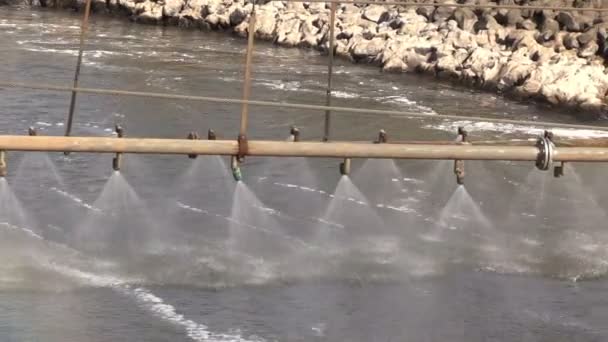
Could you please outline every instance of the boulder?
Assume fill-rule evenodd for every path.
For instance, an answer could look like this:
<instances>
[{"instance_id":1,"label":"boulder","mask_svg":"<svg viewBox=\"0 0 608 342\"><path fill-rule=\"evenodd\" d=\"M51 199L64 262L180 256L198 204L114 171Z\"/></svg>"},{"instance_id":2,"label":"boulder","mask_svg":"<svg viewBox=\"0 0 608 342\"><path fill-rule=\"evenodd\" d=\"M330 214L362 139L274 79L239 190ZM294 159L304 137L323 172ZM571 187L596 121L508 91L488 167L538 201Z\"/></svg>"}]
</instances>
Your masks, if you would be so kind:
<instances>
[{"instance_id":1,"label":"boulder","mask_svg":"<svg viewBox=\"0 0 608 342\"><path fill-rule=\"evenodd\" d=\"M475 13L471 10L467 8L460 8L454 11L452 18L457 22L460 29L472 32L477 21L477 17Z\"/></svg>"},{"instance_id":2,"label":"boulder","mask_svg":"<svg viewBox=\"0 0 608 342\"><path fill-rule=\"evenodd\" d=\"M360 39L351 49L351 54L355 61L364 61L371 62L377 60L378 56L382 53L385 46L385 42L384 39L379 38L375 38L370 40Z\"/></svg>"},{"instance_id":3,"label":"boulder","mask_svg":"<svg viewBox=\"0 0 608 342\"><path fill-rule=\"evenodd\" d=\"M296 18L289 19L280 21L276 27L276 38L275 42L278 44L288 46L295 46L299 44L301 40L301 36L300 29L302 23L300 19Z\"/></svg>"},{"instance_id":4,"label":"boulder","mask_svg":"<svg viewBox=\"0 0 608 342\"><path fill-rule=\"evenodd\" d=\"M529 19L525 19L525 20L517 24L516 27L519 29L523 29L531 31L536 29L537 26L535 22Z\"/></svg>"},{"instance_id":5,"label":"boulder","mask_svg":"<svg viewBox=\"0 0 608 342\"><path fill-rule=\"evenodd\" d=\"M590 42L580 48L578 52L578 56L582 58L589 58L596 55L599 49L599 48L598 44L594 41L590 41Z\"/></svg>"},{"instance_id":6,"label":"boulder","mask_svg":"<svg viewBox=\"0 0 608 342\"><path fill-rule=\"evenodd\" d=\"M433 13L432 20L435 22L441 22L447 20L452 17L454 12L457 9L454 7L443 6L445 7L436 7L434 12ZM438 1L438 2L446 4L452 4L456 2L453 0L442 0Z\"/></svg>"},{"instance_id":7,"label":"boulder","mask_svg":"<svg viewBox=\"0 0 608 342\"><path fill-rule=\"evenodd\" d=\"M275 39L275 34L277 29L277 23L274 11L270 10L262 10L256 13L255 33L258 38L265 40L271 40ZM295 45L299 39L293 43Z\"/></svg>"},{"instance_id":8,"label":"boulder","mask_svg":"<svg viewBox=\"0 0 608 342\"><path fill-rule=\"evenodd\" d=\"M251 11L251 6L247 7L246 7L239 5L235 5L231 6L228 12L229 12L229 18L231 26L236 26L242 23L249 15Z\"/></svg>"},{"instance_id":9,"label":"boulder","mask_svg":"<svg viewBox=\"0 0 608 342\"><path fill-rule=\"evenodd\" d=\"M386 6L376 5L371 5L364 9L362 17L375 23L380 23L386 21L390 18L389 12Z\"/></svg>"},{"instance_id":10,"label":"boulder","mask_svg":"<svg viewBox=\"0 0 608 342\"><path fill-rule=\"evenodd\" d=\"M164 5L162 9L162 13L163 17L168 18L174 18L178 17L180 12L183 10L184 4L182 0L164 0Z\"/></svg>"}]
</instances>

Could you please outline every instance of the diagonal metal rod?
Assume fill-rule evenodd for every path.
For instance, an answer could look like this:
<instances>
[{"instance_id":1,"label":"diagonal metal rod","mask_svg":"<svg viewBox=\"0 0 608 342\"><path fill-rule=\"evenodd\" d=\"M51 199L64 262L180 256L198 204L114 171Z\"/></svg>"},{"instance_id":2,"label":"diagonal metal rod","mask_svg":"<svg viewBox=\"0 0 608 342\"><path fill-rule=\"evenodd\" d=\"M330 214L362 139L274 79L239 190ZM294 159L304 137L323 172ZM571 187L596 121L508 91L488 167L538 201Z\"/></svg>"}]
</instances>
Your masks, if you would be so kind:
<instances>
[{"instance_id":1,"label":"diagonal metal rod","mask_svg":"<svg viewBox=\"0 0 608 342\"><path fill-rule=\"evenodd\" d=\"M332 84L333 68L335 49L335 20L337 7L337 3L331 3L330 18L329 40L328 63L328 78L326 96L326 107L331 107L332 91ZM324 132L323 141L329 141L330 136L331 122L331 112L330 108L325 110L325 115Z\"/></svg>"},{"instance_id":2,"label":"diagonal metal rod","mask_svg":"<svg viewBox=\"0 0 608 342\"><path fill-rule=\"evenodd\" d=\"M322 111L323 110L329 110L342 113L372 115L387 115L411 118L422 118L439 120L446 119L471 122L487 122L503 124L510 124L522 126L530 126L552 128L604 131L608 131L608 126L600 126L549 122L485 117L442 114L436 114L391 110L372 109L349 107L335 106L329 107L321 105L313 105L298 103L292 103L268 101L252 100L245 101L241 99L216 97L210 97L191 95L184 95L111 89L91 88L78 88L45 84L36 84L5 81L0 81L0 87L20 88L27 89L51 91L77 91L75 92L112 96L126 96L161 99L173 99L191 101L196 101L227 104L241 104L246 103L250 105L260 106L272 108L285 108Z\"/></svg>"},{"instance_id":3,"label":"diagonal metal rod","mask_svg":"<svg viewBox=\"0 0 608 342\"><path fill-rule=\"evenodd\" d=\"M246 52L245 69L243 89L243 99L241 117L240 136L245 137L247 133L249 109L249 105L248 101L251 93L251 75L252 61L254 49L254 42L256 27L256 0L252 0L253 5L248 28L248 42Z\"/></svg>"},{"instance_id":4,"label":"diagonal metal rod","mask_svg":"<svg viewBox=\"0 0 608 342\"><path fill-rule=\"evenodd\" d=\"M82 21L80 38L79 49L76 67L73 83L73 88L78 88L82 61L83 57L84 47L90 14L91 8L91 4L92 0L86 0L84 15ZM70 104L66 127L65 136L69 136L71 133L73 122L74 115L77 96L78 91L73 89L71 96Z\"/></svg>"}]
</instances>

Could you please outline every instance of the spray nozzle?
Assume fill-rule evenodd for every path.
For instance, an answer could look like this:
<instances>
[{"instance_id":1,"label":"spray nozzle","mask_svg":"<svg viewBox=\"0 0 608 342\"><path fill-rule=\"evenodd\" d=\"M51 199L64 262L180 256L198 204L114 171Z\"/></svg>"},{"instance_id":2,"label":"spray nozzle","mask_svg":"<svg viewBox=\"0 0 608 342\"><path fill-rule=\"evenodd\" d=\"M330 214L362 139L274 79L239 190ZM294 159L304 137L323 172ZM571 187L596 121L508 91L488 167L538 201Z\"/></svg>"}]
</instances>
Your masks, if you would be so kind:
<instances>
[{"instance_id":1,"label":"spray nozzle","mask_svg":"<svg viewBox=\"0 0 608 342\"><path fill-rule=\"evenodd\" d=\"M112 167L114 171L120 171L122 164L122 153L118 152L115 156L112 161ZM124 136L124 130L121 125L116 124L115 127L115 131L117 135L118 138L123 138Z\"/></svg>"},{"instance_id":2,"label":"spray nozzle","mask_svg":"<svg viewBox=\"0 0 608 342\"><path fill-rule=\"evenodd\" d=\"M559 178L565 175L564 174L566 164L563 161L559 166L555 166L554 169L554 176L555 178Z\"/></svg>"},{"instance_id":3,"label":"spray nozzle","mask_svg":"<svg viewBox=\"0 0 608 342\"><path fill-rule=\"evenodd\" d=\"M464 185L465 169L465 165L463 160L455 160L454 165L454 173L456 176L456 180L458 185Z\"/></svg>"},{"instance_id":4,"label":"spray nozzle","mask_svg":"<svg viewBox=\"0 0 608 342\"><path fill-rule=\"evenodd\" d=\"M238 181L242 181L243 176L240 167L240 162L238 156L232 156L231 159L231 168L233 177L238 183Z\"/></svg>"},{"instance_id":5,"label":"spray nozzle","mask_svg":"<svg viewBox=\"0 0 608 342\"><path fill-rule=\"evenodd\" d=\"M216 140L217 136L216 138L216 132L215 134L214 130L210 129L208 131L208 140Z\"/></svg>"},{"instance_id":6,"label":"spray nozzle","mask_svg":"<svg viewBox=\"0 0 608 342\"><path fill-rule=\"evenodd\" d=\"M344 176L348 176L350 174L351 168L351 159L349 158L345 158L343 162L339 165L340 174Z\"/></svg>"},{"instance_id":7,"label":"spray nozzle","mask_svg":"<svg viewBox=\"0 0 608 342\"><path fill-rule=\"evenodd\" d=\"M4 151L0 151L0 177L5 177L7 174L6 154L6 152Z\"/></svg>"},{"instance_id":8,"label":"spray nozzle","mask_svg":"<svg viewBox=\"0 0 608 342\"><path fill-rule=\"evenodd\" d=\"M28 135L31 136L36 136L38 135L37 130L33 127L29 127L28 130Z\"/></svg>"}]
</instances>

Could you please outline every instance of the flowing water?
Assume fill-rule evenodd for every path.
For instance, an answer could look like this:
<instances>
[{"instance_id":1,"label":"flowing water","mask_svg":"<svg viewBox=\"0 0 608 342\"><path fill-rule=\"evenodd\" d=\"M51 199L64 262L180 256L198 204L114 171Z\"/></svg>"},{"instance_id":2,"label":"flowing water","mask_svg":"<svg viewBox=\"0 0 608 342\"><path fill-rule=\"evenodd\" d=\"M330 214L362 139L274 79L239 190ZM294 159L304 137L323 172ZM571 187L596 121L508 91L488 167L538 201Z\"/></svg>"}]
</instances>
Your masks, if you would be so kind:
<instances>
[{"instance_id":1,"label":"flowing water","mask_svg":"<svg viewBox=\"0 0 608 342\"><path fill-rule=\"evenodd\" d=\"M200 156L193 160L180 156L125 156L121 172L112 172L112 155L8 153L9 176L0 182L0 341L556 341L604 341L608 339L608 253L606 165L567 165L565 177L558 179L534 169L531 163L467 162L466 186L457 186L450 161L353 161L352 176L339 176L337 160L289 158L248 158L242 167L244 181L234 182L226 157ZM238 98L241 94L245 42L229 35L132 24L121 20L94 15L81 77L82 86ZM334 104L408 111L574 122L573 116L534 104L516 102L415 76L382 74L375 68L337 62ZM185 137L188 132L214 129L220 137L235 138L239 123L240 106L80 94L74 130L75 135L113 136L113 124L121 123L130 137ZM2 79L69 85L76 61L80 17L73 14L0 7L0 73ZM279 48L260 42L256 47L252 94L254 99L324 104L326 60L313 51ZM332 139L373 140L380 128L388 129L389 139L454 139L457 125L466 125L473 139L530 138L540 133L537 127L341 113L334 113ZM62 135L70 94L0 88L0 134L24 134L30 125L44 135ZM250 137L284 140L293 124L299 126L303 140L322 137L322 112L251 107ZM557 135L600 136L599 131L558 131Z\"/></svg>"}]
</instances>

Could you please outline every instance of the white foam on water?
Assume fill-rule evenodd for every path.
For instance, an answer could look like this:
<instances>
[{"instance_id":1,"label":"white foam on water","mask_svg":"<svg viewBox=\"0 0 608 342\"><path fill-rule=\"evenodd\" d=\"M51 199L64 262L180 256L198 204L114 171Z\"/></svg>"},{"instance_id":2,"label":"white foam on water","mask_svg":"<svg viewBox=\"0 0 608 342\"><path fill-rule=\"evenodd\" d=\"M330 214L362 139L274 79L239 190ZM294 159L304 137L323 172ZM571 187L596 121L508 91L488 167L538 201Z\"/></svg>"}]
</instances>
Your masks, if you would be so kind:
<instances>
[{"instance_id":1,"label":"white foam on water","mask_svg":"<svg viewBox=\"0 0 608 342\"><path fill-rule=\"evenodd\" d=\"M278 237L290 243L296 244L300 246L304 247L308 249L314 249L315 247L309 244L298 238L290 236L290 235L276 231L263 227L258 226L250 224L246 222L240 221L231 217L227 217L220 214L210 212L204 209L194 207L179 201L176 201L177 205L181 208L187 210L201 214L217 217L232 223L238 226L244 227L256 231L264 233L270 236Z\"/></svg>"},{"instance_id":2,"label":"white foam on water","mask_svg":"<svg viewBox=\"0 0 608 342\"><path fill-rule=\"evenodd\" d=\"M48 189L58 194L71 200L80 206L89 210L91 210L97 212L101 212L102 210L93 206L93 205L87 203L80 198L76 196L65 191L55 187L52 187Z\"/></svg>"},{"instance_id":3,"label":"white foam on water","mask_svg":"<svg viewBox=\"0 0 608 342\"><path fill-rule=\"evenodd\" d=\"M45 48L25 47L24 50L32 52L54 53L61 54L65 54L73 56L77 56L78 55L78 51L77 50L67 49L61 49Z\"/></svg>"},{"instance_id":4,"label":"white foam on water","mask_svg":"<svg viewBox=\"0 0 608 342\"><path fill-rule=\"evenodd\" d=\"M306 192L315 193L320 194L326 197L331 199L335 198L343 201L347 201L359 205L369 207L373 207L395 211L406 214L417 213L415 209L409 207L403 206L396 206L386 203L380 203L374 204L359 200L354 198L342 196L337 196L326 192L322 190L307 187L294 184L275 182L270 184L277 186L289 189L294 189ZM421 201L414 197L409 197L404 200L410 202L416 203Z\"/></svg>"},{"instance_id":5,"label":"white foam on water","mask_svg":"<svg viewBox=\"0 0 608 342\"><path fill-rule=\"evenodd\" d=\"M502 134L523 134L536 137L543 134L546 128L540 127L504 123L498 123L478 121L463 120L457 121L447 121L447 120L441 123L424 125L422 128L454 132L459 127L464 126L469 132L480 131L487 131L496 132ZM570 138L595 138L608 137L608 132L606 131L586 129L570 129L556 128L551 130L556 136Z\"/></svg>"},{"instance_id":6,"label":"white foam on water","mask_svg":"<svg viewBox=\"0 0 608 342\"><path fill-rule=\"evenodd\" d=\"M360 96L359 94L342 91L332 91L332 96L338 98L343 98L347 99L354 98L359 98Z\"/></svg>"}]
</instances>

